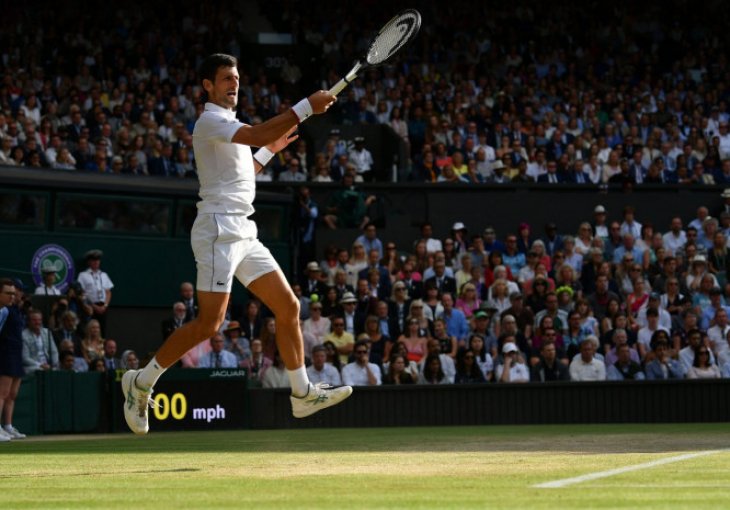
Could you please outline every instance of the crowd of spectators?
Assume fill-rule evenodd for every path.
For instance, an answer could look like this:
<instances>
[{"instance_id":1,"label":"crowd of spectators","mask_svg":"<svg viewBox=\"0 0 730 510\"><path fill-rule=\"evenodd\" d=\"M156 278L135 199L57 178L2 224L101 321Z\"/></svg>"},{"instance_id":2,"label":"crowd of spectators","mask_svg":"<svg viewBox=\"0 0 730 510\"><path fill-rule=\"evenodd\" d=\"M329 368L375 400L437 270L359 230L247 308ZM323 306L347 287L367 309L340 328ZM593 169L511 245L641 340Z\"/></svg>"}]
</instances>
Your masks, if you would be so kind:
<instances>
[{"instance_id":1,"label":"crowd of spectators","mask_svg":"<svg viewBox=\"0 0 730 510\"><path fill-rule=\"evenodd\" d=\"M431 182L641 183L722 184L730 182L730 143L727 76L726 10L715 0L701 9L684 2L648 5L640 9L599 2L574 7L521 1L500 7L470 0L446 4L433 1L414 2L425 18L419 37L397 64L368 72L345 90L330 118L344 124L390 124L409 147L412 180ZM272 1L258 6L273 31L291 33L299 52L291 51L280 66L265 66L257 56L245 54L242 24L246 13L233 1L213 7L184 1L176 10L151 1L138 10L133 4L115 11L87 4L79 17L76 9L10 7L0 23L0 164L78 171L183 177L196 175L191 132L203 103L195 69L207 52L222 51L242 56L239 119L255 124L285 109L316 87L329 88L361 53L383 13L366 3L351 5L327 1L302 9L298 2ZM279 156L259 178L267 180L339 181L347 168L367 176L368 164L346 144L332 138L321 148L302 141Z\"/></svg>"},{"instance_id":2,"label":"crowd of spectators","mask_svg":"<svg viewBox=\"0 0 730 510\"><path fill-rule=\"evenodd\" d=\"M300 317L310 378L318 382L353 385L487 383L705 378L730 377L730 283L727 276L730 269L730 195L713 218L704 206L690 222L676 216L662 229L635 219L632 206L625 207L620 217L609 221L605 206L596 205L593 220L580 223L575 234L558 231L554 223L545 224L542 235L525 223L499 237L492 226L470 236L463 222L456 221L447 235L437 238L428 222L414 241L380 240L376 226L369 222L350 246L328 246L321 260L308 262L304 278L291 284L300 301ZM183 367L248 368L252 384L275 387L288 384L276 346L276 322L254 298L238 317L232 310L218 335L191 350L182 360ZM176 303L179 325L185 321L186 305Z\"/></svg>"}]
</instances>

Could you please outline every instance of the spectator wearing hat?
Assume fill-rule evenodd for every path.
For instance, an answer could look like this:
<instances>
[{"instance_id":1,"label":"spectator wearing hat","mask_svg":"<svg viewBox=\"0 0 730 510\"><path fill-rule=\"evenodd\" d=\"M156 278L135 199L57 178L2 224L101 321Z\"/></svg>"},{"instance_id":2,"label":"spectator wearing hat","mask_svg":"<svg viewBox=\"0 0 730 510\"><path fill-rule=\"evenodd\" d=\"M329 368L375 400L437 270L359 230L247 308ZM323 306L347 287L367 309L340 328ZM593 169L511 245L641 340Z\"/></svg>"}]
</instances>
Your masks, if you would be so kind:
<instances>
[{"instance_id":1,"label":"spectator wearing hat","mask_svg":"<svg viewBox=\"0 0 730 510\"><path fill-rule=\"evenodd\" d=\"M37 286L34 293L36 295L56 296L60 296L61 294L60 290L55 285L57 272L55 268L50 265L44 265L41 270L42 276L42 285Z\"/></svg>"},{"instance_id":2,"label":"spectator wearing hat","mask_svg":"<svg viewBox=\"0 0 730 510\"><path fill-rule=\"evenodd\" d=\"M467 232L468 233L467 229L463 222L457 221L452 225L451 236L454 242L454 248L453 253L455 257L468 252L469 248Z\"/></svg>"},{"instance_id":3,"label":"spectator wearing hat","mask_svg":"<svg viewBox=\"0 0 730 510\"><path fill-rule=\"evenodd\" d=\"M245 359L249 358L251 355L250 343L248 339L242 335L242 331L240 323L234 320L229 322L223 332L224 338L224 349L234 355L236 359L236 367Z\"/></svg>"},{"instance_id":4,"label":"spectator wearing hat","mask_svg":"<svg viewBox=\"0 0 730 510\"><path fill-rule=\"evenodd\" d=\"M518 349L514 341L514 337L506 337L502 349L503 363L498 364L495 371L495 377L497 382L504 383L525 383L530 381L530 375L529 370L524 362L520 358Z\"/></svg>"},{"instance_id":5,"label":"spectator wearing hat","mask_svg":"<svg viewBox=\"0 0 730 510\"><path fill-rule=\"evenodd\" d=\"M730 213L730 188L725 188L721 194L721 198L723 199L723 203L714 214L717 218L723 213Z\"/></svg>"},{"instance_id":6,"label":"spectator wearing hat","mask_svg":"<svg viewBox=\"0 0 730 510\"><path fill-rule=\"evenodd\" d=\"M530 251L533 241L531 234L531 229L530 225L526 222L521 222L518 227L517 242L517 248L520 253L525 254Z\"/></svg>"},{"instance_id":7,"label":"spectator wearing hat","mask_svg":"<svg viewBox=\"0 0 730 510\"><path fill-rule=\"evenodd\" d=\"M311 299L313 294L319 296L321 299L326 293L327 287L322 278L322 272L319 264L315 261L310 261L306 267L306 279L302 284L302 295Z\"/></svg>"},{"instance_id":8,"label":"spectator wearing hat","mask_svg":"<svg viewBox=\"0 0 730 510\"><path fill-rule=\"evenodd\" d=\"M173 304L172 310L173 312L172 316L162 321L161 326L163 341L167 339L174 331L190 320L187 315L187 310L183 302L177 302Z\"/></svg>"},{"instance_id":9,"label":"spectator wearing hat","mask_svg":"<svg viewBox=\"0 0 730 510\"><path fill-rule=\"evenodd\" d=\"M108 275L100 269L103 252L97 249L93 249L86 252L84 256L88 267L86 270L79 273L77 280L83 288L85 293L92 305L93 314L92 317L99 321L102 337L105 333L107 312L112 298L112 289L114 285Z\"/></svg>"},{"instance_id":10,"label":"spectator wearing hat","mask_svg":"<svg viewBox=\"0 0 730 510\"><path fill-rule=\"evenodd\" d=\"M354 294L350 292L346 292L340 301L343 310L341 317L345 322L345 331L351 335L355 336L362 332L365 317L358 314L357 309L358 300Z\"/></svg>"},{"instance_id":11,"label":"spectator wearing hat","mask_svg":"<svg viewBox=\"0 0 730 510\"><path fill-rule=\"evenodd\" d=\"M369 150L365 148L365 139L360 136L354 138L355 145L349 154L349 160L355 167L358 174L362 176L363 180L369 182L375 179L373 168L374 162L372 155Z\"/></svg>"},{"instance_id":12,"label":"spectator wearing hat","mask_svg":"<svg viewBox=\"0 0 730 510\"><path fill-rule=\"evenodd\" d=\"M310 317L302 322L301 326L303 334L313 336L316 343L323 344L325 336L331 331L331 322L329 318L322 315L323 304L318 301L312 301L309 305Z\"/></svg>"}]
</instances>

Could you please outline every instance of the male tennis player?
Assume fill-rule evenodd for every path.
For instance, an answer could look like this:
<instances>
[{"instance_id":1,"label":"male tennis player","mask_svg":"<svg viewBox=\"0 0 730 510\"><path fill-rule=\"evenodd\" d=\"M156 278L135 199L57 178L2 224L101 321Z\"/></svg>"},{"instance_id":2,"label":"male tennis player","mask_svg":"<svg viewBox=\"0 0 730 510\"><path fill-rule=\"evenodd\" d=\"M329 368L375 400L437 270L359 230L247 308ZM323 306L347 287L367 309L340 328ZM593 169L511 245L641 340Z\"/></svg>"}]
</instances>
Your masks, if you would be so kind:
<instances>
[{"instance_id":1,"label":"male tennis player","mask_svg":"<svg viewBox=\"0 0 730 510\"><path fill-rule=\"evenodd\" d=\"M143 370L130 370L122 376L122 390L125 396L124 417L133 432L143 434L148 432L148 407L153 386L165 370L176 362L188 350L216 333L224 319L234 275L272 310L276 317L277 329L277 345L288 372L292 390L291 401L294 417L304 417L340 402L351 394L353 388L346 386L333 388L325 384L310 384L304 365L303 341L299 325L299 302L291 290L275 259L257 238L257 226L247 217L254 212L255 176L275 154L297 138L292 135L298 124L313 114L324 113L336 98L324 91L316 92L287 111L259 125L249 126L238 121L233 110L238 103L239 77L236 57L222 54L212 54L200 65L200 76L208 101L193 130L193 142L200 183L200 199L197 218L191 232L191 242L197 265L198 316L174 332L161 347L157 354ZM261 147L253 156L250 146Z\"/></svg>"}]
</instances>

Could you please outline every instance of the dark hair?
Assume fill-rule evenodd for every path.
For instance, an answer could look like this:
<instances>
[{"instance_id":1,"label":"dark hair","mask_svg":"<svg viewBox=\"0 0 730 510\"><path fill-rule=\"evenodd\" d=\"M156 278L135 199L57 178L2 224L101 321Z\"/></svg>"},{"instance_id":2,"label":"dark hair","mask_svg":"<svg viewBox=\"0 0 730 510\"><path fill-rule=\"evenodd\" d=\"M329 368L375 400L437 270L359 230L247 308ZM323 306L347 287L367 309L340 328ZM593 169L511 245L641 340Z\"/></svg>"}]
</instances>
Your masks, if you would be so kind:
<instances>
[{"instance_id":1,"label":"dark hair","mask_svg":"<svg viewBox=\"0 0 730 510\"><path fill-rule=\"evenodd\" d=\"M341 366L339 354L337 351L337 348L334 343L330 341L326 341L323 345L326 349L327 347L331 347L335 354L333 359L331 363L337 370L340 370Z\"/></svg>"},{"instance_id":2,"label":"dark hair","mask_svg":"<svg viewBox=\"0 0 730 510\"><path fill-rule=\"evenodd\" d=\"M478 378L478 374L482 371L476 360L478 354L471 349L465 349L460 351L457 360L456 366L457 372L463 375L468 376L474 378ZM475 358L475 362L473 363L468 372L466 366L465 359L468 354L472 354ZM486 374L481 374L484 376Z\"/></svg>"},{"instance_id":3,"label":"dark hair","mask_svg":"<svg viewBox=\"0 0 730 510\"><path fill-rule=\"evenodd\" d=\"M238 67L238 62L236 58L230 55L219 53L208 55L201 64L198 71L201 83L206 79L214 82L217 71L221 67Z\"/></svg>"},{"instance_id":4,"label":"dark hair","mask_svg":"<svg viewBox=\"0 0 730 510\"><path fill-rule=\"evenodd\" d=\"M474 333L469 336L468 346L468 350L474 352L476 356L478 356L482 362L486 362L486 356L487 352L486 345L486 341L484 337L479 334ZM476 337L481 340L483 345L480 351L475 351L471 344L472 339Z\"/></svg>"},{"instance_id":5,"label":"dark hair","mask_svg":"<svg viewBox=\"0 0 730 510\"><path fill-rule=\"evenodd\" d=\"M708 367L712 365L710 356L709 355L709 348L703 344L699 344L694 350L694 355L693 366L695 367L699 367L699 353L701 349L705 349L708 353L708 357L706 361Z\"/></svg>"},{"instance_id":6,"label":"dark hair","mask_svg":"<svg viewBox=\"0 0 730 510\"><path fill-rule=\"evenodd\" d=\"M3 278L1 279L0 280L0 290L3 287L7 286L14 287L16 286L14 281L8 278Z\"/></svg>"},{"instance_id":7,"label":"dark hair","mask_svg":"<svg viewBox=\"0 0 730 510\"><path fill-rule=\"evenodd\" d=\"M664 345L665 347L669 347L669 340L666 331L659 329L653 333L651 337L650 344L652 350L656 350L660 345Z\"/></svg>"},{"instance_id":8,"label":"dark hair","mask_svg":"<svg viewBox=\"0 0 730 510\"><path fill-rule=\"evenodd\" d=\"M320 344L319 345L315 345L312 349L312 355L318 352L326 352L326 349L324 345Z\"/></svg>"},{"instance_id":9,"label":"dark hair","mask_svg":"<svg viewBox=\"0 0 730 510\"><path fill-rule=\"evenodd\" d=\"M439 354L429 354L427 357L423 367L422 372L424 379L430 383L440 383L445 377ZM438 361L439 367L437 372L433 373L430 365L433 360Z\"/></svg>"}]
</instances>

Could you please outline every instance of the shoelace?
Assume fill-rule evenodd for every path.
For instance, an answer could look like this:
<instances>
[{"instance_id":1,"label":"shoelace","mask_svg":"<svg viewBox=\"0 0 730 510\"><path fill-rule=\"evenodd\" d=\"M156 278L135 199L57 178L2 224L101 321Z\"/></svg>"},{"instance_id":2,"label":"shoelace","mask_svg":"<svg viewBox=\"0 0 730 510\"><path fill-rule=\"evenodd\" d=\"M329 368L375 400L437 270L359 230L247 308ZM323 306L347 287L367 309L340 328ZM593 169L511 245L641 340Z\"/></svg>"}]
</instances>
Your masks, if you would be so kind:
<instances>
[{"instance_id":1,"label":"shoelace","mask_svg":"<svg viewBox=\"0 0 730 510\"><path fill-rule=\"evenodd\" d=\"M157 402L151 397L151 393L141 393L138 398L138 408L140 417L144 417L145 414L148 407L151 408L162 408L162 405Z\"/></svg>"}]
</instances>

